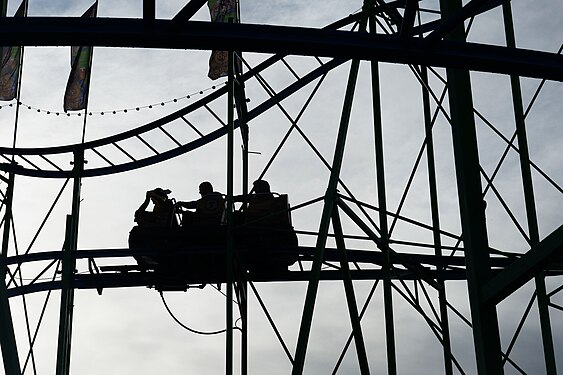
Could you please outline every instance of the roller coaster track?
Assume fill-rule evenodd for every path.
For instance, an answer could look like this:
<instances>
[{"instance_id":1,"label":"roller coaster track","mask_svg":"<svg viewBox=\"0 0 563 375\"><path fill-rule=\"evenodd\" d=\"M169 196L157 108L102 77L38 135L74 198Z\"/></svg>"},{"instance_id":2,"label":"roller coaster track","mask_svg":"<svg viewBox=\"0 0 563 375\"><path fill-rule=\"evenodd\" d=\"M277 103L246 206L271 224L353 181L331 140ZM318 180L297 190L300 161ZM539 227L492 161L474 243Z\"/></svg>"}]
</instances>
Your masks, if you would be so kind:
<instances>
[{"instance_id":1,"label":"roller coaster track","mask_svg":"<svg viewBox=\"0 0 563 375\"><path fill-rule=\"evenodd\" d=\"M27 176L50 178L70 178L73 172L69 165L73 158L73 153L82 153L89 164L84 167L82 177L90 177L108 175L138 169L170 159L194 150L220 138L227 133L227 128L217 115L210 109L209 105L227 93L227 87L221 87L198 101L162 118L136 128L111 136L78 144L41 148L16 148L0 147L0 157L7 162L0 165L0 170ZM316 79L350 59L336 57L325 63L315 57L321 65L289 85L283 90L248 111L243 120L247 123ZM409 31L413 35L421 35L426 32L432 32L422 42L422 50L428 49L442 33L447 32L448 24L437 21L430 21ZM217 129L203 135L186 117L200 110L209 111L220 125ZM284 59L285 54L276 54L237 78L242 85L249 80L257 77L265 70L280 61L293 72L291 68ZM177 121L184 127L188 125L194 129L200 137L186 142L178 140L164 127ZM361 12L346 17L327 26L322 31L334 31L359 21ZM404 6L403 2L392 2L374 7L374 13L386 12L400 18L396 8ZM498 6L501 2L496 0L487 2L480 1L481 5L471 11L471 15L477 15ZM158 142L155 132L172 143L170 147L161 152L152 144ZM562 57L557 54L545 54L544 58L558 71ZM531 51L521 51L526 58L521 57L522 61L534 60L537 68L542 60L539 56L533 59L528 56ZM106 154L116 152L128 160L118 162ZM34 20L18 20L6 19L2 25L9 27L11 22L30 22ZM144 149L142 157L135 157L132 149L136 150L139 146ZM390 17L390 22L398 26L402 20ZM491 55L491 51L475 52L486 56ZM239 128L241 119L237 119L234 126ZM465 18L471 9L464 9ZM394 38L391 42L401 46ZM402 53L396 50L397 57ZM388 37L395 38L397 33ZM12 163L12 155L16 161ZM100 20L87 20L95 22Z\"/></svg>"},{"instance_id":2,"label":"roller coaster track","mask_svg":"<svg viewBox=\"0 0 563 375\"><path fill-rule=\"evenodd\" d=\"M227 126L210 106L228 93L227 86L222 86L196 102L152 122L118 134L78 144L40 148L18 148L0 147L0 155L6 162L0 164L0 171L13 173L17 175L45 178L69 178L73 176L72 162L76 153L83 154L88 162L81 173L81 177L93 177L115 174L141 168L168 160L195 150L221 138L227 134ZM324 62L315 57L319 65L303 76L298 76L285 59L286 55L277 53L236 78L241 85L253 79L260 80L263 72L278 63L282 64L291 71L296 80L278 92L270 92L270 97L247 111L242 119L234 120L234 127L238 128L242 121L248 123L307 85L349 60L341 58L334 58ZM447 262L439 257L428 255L401 254L420 267L424 264L439 265L442 269L425 269L432 278L445 280L465 278L465 266L459 262L464 258L449 256ZM50 261L51 265L62 257L61 252L41 252L6 258L6 264L20 267L28 261ZM187 116L206 111L218 128L204 135ZM99 256L131 257L131 250L86 250L76 252L76 259L83 257L95 259ZM57 280L50 283L14 287L8 292L11 296L38 290L57 288ZM200 136L186 141L179 141L166 126L190 127ZM308 280L307 270L280 273L270 281ZM336 30L358 22L361 12L343 18L327 26L326 30ZM431 31L438 33L440 29L436 20L412 29L413 34ZM379 278L379 270L358 269L353 271L355 278ZM503 267L519 257L515 254L503 253L503 257L496 258L493 267ZM151 274L127 275L126 279L135 279L135 285L151 285ZM311 259L311 249L301 247L293 250L303 262ZM93 286L89 276L77 275L75 282L77 288ZM162 144L162 137L171 142L171 147L160 152L152 143ZM117 162L106 155L116 151L129 160ZM476 13L480 13L497 6L500 2L492 1ZM115 281L116 276L92 275L98 285L104 277ZM380 260L373 260L382 253L370 253L368 263L380 264ZM339 278L336 271L325 271L322 278ZM352 258L366 256L366 252L350 250ZM413 278L413 272L402 272L397 278ZM556 265L555 269L545 269L550 274L559 274L561 268ZM141 157L132 156L141 146L144 153ZM256 275L256 280L269 281L262 276ZM124 286L113 281L108 286ZM7 178L0 175L1 180L7 183ZM385 6L398 6L394 3ZM421 223L414 224L424 227Z\"/></svg>"},{"instance_id":3,"label":"roller coaster track","mask_svg":"<svg viewBox=\"0 0 563 375\"><path fill-rule=\"evenodd\" d=\"M141 168L167 160L197 149L226 135L227 129L224 123L210 107L212 103L228 93L227 86L222 86L201 99L173 113L139 127L107 137L78 144L41 148L16 148L0 147L0 157L7 162L0 164L0 170L26 176L48 178L71 178L74 171L69 166L76 153L82 153L88 162L84 167L81 177L93 177L114 174ZM345 59L332 59L325 63L316 57L319 66L302 77L297 76L295 81L246 113L244 121L247 123L302 88L345 62ZM269 58L238 77L238 83L243 84L253 78L259 77L262 72L281 61L290 70L294 72L284 59L285 55L279 54ZM206 134L202 134L187 117L197 111L208 111L218 126L217 129ZM200 136L187 142L182 142L173 136L165 126L177 120L176 126L191 127ZM326 27L329 28L339 28L358 21L359 15L351 15ZM173 146L164 151L159 151L151 143L162 142L163 136ZM112 161L106 154L116 151L128 160L123 162ZM144 157L134 157L132 150L141 146L144 150ZM236 129L240 126L240 119L236 119L234 125ZM15 162L10 162L13 155ZM156 137L155 131L159 133Z\"/></svg>"},{"instance_id":4,"label":"roller coaster track","mask_svg":"<svg viewBox=\"0 0 563 375\"><path fill-rule=\"evenodd\" d=\"M93 271L86 274L74 274L73 286L77 289L88 289L138 287L142 286L153 287L162 282L162 275L153 270L141 271L135 266L106 266L97 271ZM395 271L392 279L411 280L419 279L420 275L401 267L403 262L422 265L430 277L437 280L462 280L466 279L465 260L463 256L438 256L423 254L403 254L401 260L395 259L394 263ZM347 257L352 269L351 273L354 280L376 280L382 277L381 267L383 254L375 251L347 249ZM248 274L249 280L257 282L273 282L308 281L310 271L300 266L300 269L284 270L265 269L263 272ZM129 249L91 249L87 250L77 250L73 255L74 260L85 260L109 258L129 258L135 255L159 255L154 251L133 251ZM48 251L39 253L8 257L6 261L6 265L15 265L30 264L34 262L48 262L51 267L64 256L61 251ZM14 285L8 289L9 297L38 292L61 289L62 280L40 281L34 280L26 285ZM338 249L326 249L325 268L321 273L321 280L340 280L342 276L338 264L341 257ZM207 276L184 274L173 277L174 282L187 289L189 285L225 283L223 273ZM301 266L313 261L314 248L302 246L280 250L288 254L296 255ZM521 254L506 253L502 256L492 258L492 269L495 274L507 267L520 258ZM169 254L170 258L190 253L191 255L216 253L220 256L225 253L225 247L207 247L179 250ZM551 276L563 275L563 257L557 262L551 263L545 273Z\"/></svg>"},{"instance_id":5,"label":"roller coaster track","mask_svg":"<svg viewBox=\"0 0 563 375\"><path fill-rule=\"evenodd\" d=\"M207 96L184 108L157 120L137 128L105 138L79 144L55 147L41 148L0 148L0 156L9 161L9 156L14 155L17 161L21 161L30 167L5 163L0 166L1 170L27 176L49 178L68 178L72 176L72 169L61 165L73 160L73 154L77 152L84 152L86 159L90 164L85 167L82 177L90 177L108 175L141 168L173 158L203 146L227 134L227 127L221 126L215 130L198 138L186 143L181 143L163 127L175 120L182 119L188 124L192 125L185 116L201 109L211 111L208 105L227 93L226 87L221 87ZM274 106L282 100L324 74L342 64L344 60L334 59L325 63L287 87L276 95L249 111L246 121L250 121ZM156 129L160 130L163 135L171 139L175 147L161 152L151 145L144 135ZM146 150L153 153L140 158L133 157L120 143L126 143L131 140L146 146ZM128 157L130 161L117 164L108 159L99 149L105 147L113 147ZM280 56L274 56L241 77L242 83L283 58ZM55 156L64 160L64 162L54 162ZM235 123L235 129L241 125L238 119ZM96 159L106 164L95 163ZM46 166L38 166L40 161Z\"/></svg>"}]
</instances>

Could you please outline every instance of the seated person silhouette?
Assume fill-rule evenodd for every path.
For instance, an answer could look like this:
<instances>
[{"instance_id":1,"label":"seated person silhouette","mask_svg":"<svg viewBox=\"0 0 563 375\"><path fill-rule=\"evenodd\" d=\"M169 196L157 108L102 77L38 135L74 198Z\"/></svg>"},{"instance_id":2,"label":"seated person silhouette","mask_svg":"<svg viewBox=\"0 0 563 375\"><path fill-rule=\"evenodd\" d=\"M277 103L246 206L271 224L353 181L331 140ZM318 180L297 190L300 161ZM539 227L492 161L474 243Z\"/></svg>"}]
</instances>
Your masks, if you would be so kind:
<instances>
[{"instance_id":1,"label":"seated person silhouette","mask_svg":"<svg viewBox=\"0 0 563 375\"><path fill-rule=\"evenodd\" d=\"M173 200L169 199L168 195L171 191L167 189L157 188L146 192L146 196L145 200L135 212L134 217L139 226L169 226L172 224L174 205ZM146 211L151 200L154 205L152 211Z\"/></svg>"},{"instance_id":2,"label":"seated person silhouette","mask_svg":"<svg viewBox=\"0 0 563 375\"><path fill-rule=\"evenodd\" d=\"M178 202L175 207L190 209L195 209L195 212L185 211L183 214L183 218L182 222L184 226L196 224L197 225L219 225L221 224L225 208L225 200L222 194L214 191L211 182L205 181L199 185L199 191L201 198L195 201L183 202Z\"/></svg>"},{"instance_id":3,"label":"seated person silhouette","mask_svg":"<svg viewBox=\"0 0 563 375\"><path fill-rule=\"evenodd\" d=\"M243 205L242 211L244 224L235 231L235 243L241 250L241 263L252 272L268 272L273 270L286 271L288 266L295 262L295 254L288 251L294 250L297 245L297 238L292 226L290 217L288 199L286 194L271 193L269 182L262 179L254 181L251 195L234 197L236 201L246 202L248 206Z\"/></svg>"},{"instance_id":4,"label":"seated person silhouette","mask_svg":"<svg viewBox=\"0 0 563 375\"><path fill-rule=\"evenodd\" d=\"M265 180L257 180L252 183L253 187L253 193L248 198L248 206L246 210L246 222L251 222L259 219L272 213L272 207L275 201L274 195L270 190L270 184ZM263 220L256 223L256 225L267 224Z\"/></svg>"}]
</instances>

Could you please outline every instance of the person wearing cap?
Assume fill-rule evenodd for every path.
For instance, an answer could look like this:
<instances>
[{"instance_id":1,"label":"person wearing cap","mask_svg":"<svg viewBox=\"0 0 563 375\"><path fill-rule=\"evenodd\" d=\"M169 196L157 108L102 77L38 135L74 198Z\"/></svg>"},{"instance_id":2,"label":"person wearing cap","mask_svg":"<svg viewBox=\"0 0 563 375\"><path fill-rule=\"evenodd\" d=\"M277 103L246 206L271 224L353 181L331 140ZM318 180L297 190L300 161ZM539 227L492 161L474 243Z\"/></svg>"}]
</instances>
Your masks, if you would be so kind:
<instances>
[{"instance_id":1,"label":"person wearing cap","mask_svg":"<svg viewBox=\"0 0 563 375\"><path fill-rule=\"evenodd\" d=\"M204 181L199 186L199 193L202 197L195 201L181 202L177 202L176 207L179 207L189 209L195 209L195 213L185 212L184 218L188 221L193 220L196 224L213 225L220 225L225 206L225 201L221 193L214 191L212 184L208 181Z\"/></svg>"},{"instance_id":2,"label":"person wearing cap","mask_svg":"<svg viewBox=\"0 0 563 375\"><path fill-rule=\"evenodd\" d=\"M172 192L168 189L163 189L159 187L148 191L147 190L145 200L135 212L135 221L141 226L167 226L171 224L174 204L172 200L167 197ZM152 211L146 211L151 200L154 206Z\"/></svg>"}]
</instances>

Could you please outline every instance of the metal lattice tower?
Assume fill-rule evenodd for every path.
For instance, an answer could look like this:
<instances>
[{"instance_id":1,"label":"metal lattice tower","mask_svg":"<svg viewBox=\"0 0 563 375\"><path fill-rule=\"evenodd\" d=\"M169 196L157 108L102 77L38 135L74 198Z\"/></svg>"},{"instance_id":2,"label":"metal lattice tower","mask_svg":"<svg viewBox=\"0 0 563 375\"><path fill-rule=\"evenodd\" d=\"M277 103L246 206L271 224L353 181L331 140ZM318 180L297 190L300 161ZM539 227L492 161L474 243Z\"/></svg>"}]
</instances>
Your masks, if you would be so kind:
<instances>
[{"instance_id":1,"label":"metal lattice tower","mask_svg":"<svg viewBox=\"0 0 563 375\"><path fill-rule=\"evenodd\" d=\"M529 373L512 352L534 306L543 365L546 374L556 374L561 305L558 300L563 269L563 230L560 215L541 226L542 210L563 209L562 174L546 173L529 148L530 112L548 82L555 93L560 92L563 72L562 50L549 52L517 48L510 0L443 0L439 2L366 0L359 11L320 29L286 26L211 23L190 20L206 1L191 0L171 20L155 19L155 0L143 0L143 19L46 17L2 18L0 32L3 45L31 46L76 45L168 49L229 50L230 59L241 58L243 71L231 70L226 83L183 108L155 120L109 136L75 144L29 148L0 147L3 239L0 267L5 276L0 284L0 341L5 374L43 373L34 358L35 343L51 293L59 293L58 330L50 339L56 350L56 374L69 374L71 366L75 295L85 290L155 286L159 282L152 273L101 266L107 259L132 260L131 249L79 249L81 189L94 177L103 179L173 160L224 140L226 147L227 202L232 208L236 173L242 182L243 195L249 192L249 175L259 178L275 174L276 161L296 136L324 169L320 196L300 195L291 208L301 245L295 250L299 260L290 270L250 274L239 271L232 239L224 252L227 266L223 276L208 279L187 275L180 281L187 286L225 282L225 373L249 373L249 300L263 310L294 375L308 373L307 356L311 354L322 281L342 281L341 301L348 315L351 330L340 356L328 356L322 360L337 374L347 353L355 350L354 372L400 374L404 330L397 324L399 304L417 315L441 348L444 374L471 373L454 343L452 319L466 326L478 374ZM62 191L73 189L61 251L46 251L33 246L52 210L47 214L26 251L18 250L12 202L20 178L62 180L62 186L51 207L58 206ZM402 67L416 82L421 101L417 104L418 151L389 163L389 145L384 68L391 64ZM255 285L276 282L284 284L307 282L294 344L287 344ZM321 107L311 105L321 95L325 78L346 73L341 107L333 129L318 140L307 135L307 127ZM274 111L288 125L284 135L268 151L269 159L260 170L251 168L249 138L255 124ZM501 130L477 105L479 86L488 77L503 77L510 112L501 113L509 122ZM504 30L505 45L468 42L474 20L490 15ZM381 289L379 318L385 346L385 371L375 369L375 352L382 352L382 347L373 347L368 309L374 305L373 296ZM500 309L517 293L531 292L527 306L515 306L508 335ZM507 227L519 236L520 246L492 247L490 237ZM360 184L350 184L356 159L349 161L350 153L370 160L359 168L374 175ZM449 285L462 280L467 296L467 314L455 306ZM408 205L413 194L424 204L424 218L411 217ZM28 301L39 294L47 297L38 303L39 319L28 317ZM355 148L355 132L370 131L369 149ZM14 310L16 303L25 310L25 327L16 330ZM501 186L512 186L516 175L520 194L504 196ZM235 170L235 142L243 148L240 170ZM536 191L539 184L551 192L547 206ZM455 196L454 213L444 214L443 203ZM301 164L291 168L306 168L305 156L297 152L291 159ZM268 80L283 71L291 77L281 83ZM227 220L229 238L237 230L231 215ZM356 117L357 103L364 100L369 108ZM503 182L502 168L508 163L513 173ZM440 169L442 158L453 162L447 173ZM297 225L315 219L313 232ZM557 99L541 109L561 106ZM406 170L401 181L393 175ZM240 316L241 327L236 326L235 315ZM188 128L190 136L177 136ZM368 294L360 307L360 294ZM0 1L4 15L7 2ZM405 185L395 190L397 180ZM240 331L240 343L233 332Z\"/></svg>"}]
</instances>

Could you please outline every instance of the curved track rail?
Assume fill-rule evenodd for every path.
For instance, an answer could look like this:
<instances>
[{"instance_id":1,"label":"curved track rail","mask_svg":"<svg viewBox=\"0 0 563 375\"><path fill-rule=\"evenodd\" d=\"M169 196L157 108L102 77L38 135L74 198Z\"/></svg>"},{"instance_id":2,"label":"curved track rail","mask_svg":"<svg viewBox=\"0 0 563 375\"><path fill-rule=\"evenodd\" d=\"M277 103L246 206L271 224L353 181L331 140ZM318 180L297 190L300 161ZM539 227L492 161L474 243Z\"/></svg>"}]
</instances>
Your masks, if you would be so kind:
<instances>
[{"instance_id":1,"label":"curved track rail","mask_svg":"<svg viewBox=\"0 0 563 375\"><path fill-rule=\"evenodd\" d=\"M102 272L92 270L87 274L74 274L73 284L76 289L93 289L135 287L153 287L162 281L162 276L153 270L141 271L135 266L102 266ZM391 262L396 266L392 279L415 280L420 279L420 275L403 267L403 264L416 264L421 266L427 276L435 280L466 280L465 260L463 256L440 256L425 254L402 254ZM351 267L351 275L354 280L376 280L382 278L383 253L374 251L347 249L347 257ZM111 258L127 259L135 255L162 256L161 252L149 251L143 252L126 249L101 249L99 250L78 250L72 254L74 260L97 260ZM285 271L264 269L264 272L247 274L248 280L258 282L274 282L307 281L311 270L301 268ZM6 265L15 265L22 266L36 262L48 262L53 265L64 257L62 251L49 251L6 258ZM63 285L60 279L50 281L34 281L26 285L13 286L7 290L10 297L51 290L61 289ZM321 280L340 280L342 276L338 263L341 257L340 252L336 249L326 249L325 261L327 266L321 273ZM182 274L172 278L179 287L189 288L189 285L225 283L224 275L207 277ZM508 253L503 256L491 258L492 268L495 274L510 266L521 257L521 254ZM315 249L310 247L298 247L284 250L284 252L295 256L302 265L313 261ZM206 248L202 249L194 248L175 252L169 256L175 257L184 254L215 253L219 255L225 253L225 248ZM563 275L563 256L557 262L551 263L545 273L550 276Z\"/></svg>"},{"instance_id":2,"label":"curved track rail","mask_svg":"<svg viewBox=\"0 0 563 375\"><path fill-rule=\"evenodd\" d=\"M81 173L81 177L93 177L114 174L141 168L167 160L189 152L227 135L227 128L209 107L211 103L227 94L227 86L219 88L196 102L168 115L144 125L115 135L83 143L70 145L39 148L18 148L0 147L0 157L7 161L0 165L0 171L10 172L19 175L46 178L69 178L73 176L73 169L67 166L77 152L84 155L88 162ZM345 59L333 59L325 63L317 58L319 66L289 85L284 89L253 108L246 113L244 121L249 122L305 86L344 63ZM181 142L171 136L164 126L181 119L181 126L195 126L185 117L198 110L208 110L217 121L219 126L216 130L204 135L198 131L200 137L187 142ZM264 70L283 60L285 55L279 54L269 58L238 77L237 81L242 84L253 78L259 77ZM172 140L174 147L162 152L158 151L150 144L149 133L159 129L167 138ZM126 156L129 161L117 163L106 157L100 149L109 147ZM360 15L356 14L344 18L326 27L328 29L342 28L357 21ZM131 141L144 148L145 155L139 158L133 157L123 144ZM240 119L234 122L234 128L240 127ZM15 163L11 163L12 157L15 159Z\"/></svg>"},{"instance_id":3,"label":"curved track rail","mask_svg":"<svg viewBox=\"0 0 563 375\"><path fill-rule=\"evenodd\" d=\"M0 156L8 161L12 155L29 166L8 163L0 164L0 170L26 176L49 178L68 178L73 176L73 170L69 168L65 170L60 166L64 163L55 163L52 157L62 155L67 162L73 160L73 154L78 152L92 155L86 159L91 162L96 159L106 162L105 166L85 167L81 177L92 177L113 174L141 168L173 158L203 146L227 134L227 128L223 126L199 138L183 144L174 139L176 147L160 153L148 143L143 135L156 129L160 129L169 136L163 126L181 118L187 121L184 116L199 109L206 108L208 104L226 94L226 87L221 87L211 94L184 108L162 118L137 128L115 135L97 140L78 144L64 146L43 148L0 148ZM246 121L250 121L274 106L282 100L324 74L342 64L345 60L333 60L320 66L279 93L248 112ZM152 154L139 159L134 158L118 143L129 140L137 140L139 144L143 143ZM131 161L118 164L114 164L97 149L111 145L129 157ZM281 57L274 56L241 77L242 83L281 59ZM43 162L46 167L40 167L36 159ZM241 125L238 120L234 123L235 129Z\"/></svg>"},{"instance_id":4,"label":"curved track rail","mask_svg":"<svg viewBox=\"0 0 563 375\"><path fill-rule=\"evenodd\" d=\"M203 108L209 110L208 105L227 93L227 87L221 87L204 98L173 113L152 122L119 134L83 143L63 146L39 148L16 148L0 147L0 157L7 161L0 165L0 170L26 176L49 178L71 178L74 172L68 166L74 157L73 153L82 153L91 166L86 165L82 173L82 177L90 177L108 175L138 169L182 155L223 137L227 132L226 126L221 126L209 133L187 142L180 142L162 127L180 119L192 126L185 116ZM542 78L550 71L556 79L563 80L563 56L553 53L511 49L505 47L483 46L483 50L475 49L469 42L455 48L469 51L473 59L483 59L485 64L506 68L519 63L527 66ZM409 62L401 60L410 55L416 56L416 63L422 63L421 57L422 51L457 50L451 46L442 48L435 45L438 37L448 31L448 21L442 22L432 21L411 30L412 36L430 32L428 36L419 40L411 40L407 43L402 39L397 39L398 33L382 36L391 40L384 42L391 46L393 57L390 62L402 63ZM353 56L343 56L318 53L318 56L337 56L331 61L320 66L248 112L244 120L247 123L312 81L343 63ZM335 22L321 30L308 30L312 32L320 32L323 39L334 41L349 36L357 37L360 33L337 30L359 21L361 12ZM30 19L21 20L7 18L0 28L0 36L5 28L20 28L18 33L6 31L10 35L27 35L25 31L34 30L39 26L26 26L25 22L37 22L41 25L49 20L40 19L36 20ZM160 130L173 141L174 147L161 152L156 150L146 136L153 130ZM264 70L283 59L286 54L276 54L238 78L241 84L257 76ZM500 5L500 1L490 1L472 10L464 8L457 17L469 17L485 12ZM373 8L375 13L394 11L392 20L398 26L402 21L395 8L404 6L399 2ZM128 141L133 141L144 148L148 154L136 159L122 144ZM106 157L100 148L114 148L130 161L117 163ZM94 19L64 20L71 23L69 27L79 28L98 22L113 22L109 19L100 20ZM86 36L92 45L92 36L103 37L99 31L91 31L86 31L71 34ZM178 20L162 21L158 23L173 25L172 29L178 31ZM355 45L355 50L365 51L367 46L355 44L344 40L345 45ZM320 49L309 46L304 54L312 56ZM404 51L400 48L411 48L415 44L420 46L421 51ZM340 32L339 37L328 38L323 32ZM465 67L470 59L462 53L458 53ZM213 25L213 27L244 27L249 25ZM46 33L33 34L35 45L39 37L44 37ZM24 38L13 43L26 45L28 41ZM253 30L244 34L257 35L262 31ZM287 31L279 31L277 35L287 35ZM330 48L335 51L340 49L331 44ZM241 126L239 120L235 120L235 127ZM81 45L78 40L68 45ZM234 34L233 30L226 32L219 30L225 34ZM302 36L297 40L307 40L307 36ZM182 40L193 40L194 38L181 37ZM499 64L496 58L501 59L505 64ZM46 26L50 31L54 26L50 24ZM368 38L372 36L360 35L361 38ZM381 51L375 54L381 59ZM443 56L437 60L448 60ZM373 45L375 41L371 40L368 44ZM12 155L17 163L12 163ZM260 27L255 24L248 27ZM105 36L111 39L111 33ZM58 27L64 29L64 24ZM440 64L425 64L440 66Z\"/></svg>"}]
</instances>

